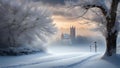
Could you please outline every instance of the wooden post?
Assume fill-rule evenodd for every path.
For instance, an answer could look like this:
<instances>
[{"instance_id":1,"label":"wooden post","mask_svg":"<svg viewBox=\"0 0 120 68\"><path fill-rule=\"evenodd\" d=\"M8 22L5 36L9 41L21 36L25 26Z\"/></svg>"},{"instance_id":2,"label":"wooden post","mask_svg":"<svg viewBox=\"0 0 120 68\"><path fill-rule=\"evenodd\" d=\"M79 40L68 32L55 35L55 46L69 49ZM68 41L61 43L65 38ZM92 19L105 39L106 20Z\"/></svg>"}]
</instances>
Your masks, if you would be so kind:
<instances>
[{"instance_id":1,"label":"wooden post","mask_svg":"<svg viewBox=\"0 0 120 68\"><path fill-rule=\"evenodd\" d=\"M91 46L92 47L90 44L90 53L92 50Z\"/></svg>"},{"instance_id":2,"label":"wooden post","mask_svg":"<svg viewBox=\"0 0 120 68\"><path fill-rule=\"evenodd\" d=\"M95 43L95 52L97 52L97 42L93 42Z\"/></svg>"}]
</instances>

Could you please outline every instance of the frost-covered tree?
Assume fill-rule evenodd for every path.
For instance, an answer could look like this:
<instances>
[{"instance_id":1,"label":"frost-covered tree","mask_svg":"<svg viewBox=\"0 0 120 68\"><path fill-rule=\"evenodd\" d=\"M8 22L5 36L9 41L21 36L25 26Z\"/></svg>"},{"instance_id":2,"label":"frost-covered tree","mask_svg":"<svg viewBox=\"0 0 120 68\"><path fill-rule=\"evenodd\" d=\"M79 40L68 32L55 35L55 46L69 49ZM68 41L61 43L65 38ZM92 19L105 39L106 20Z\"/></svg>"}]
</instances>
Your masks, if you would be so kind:
<instances>
[{"instance_id":1,"label":"frost-covered tree","mask_svg":"<svg viewBox=\"0 0 120 68\"><path fill-rule=\"evenodd\" d=\"M31 47L35 45L38 45L38 49L40 47L42 47L42 43L46 41L46 37L49 36L54 33L55 29L54 28L54 24L52 24L52 20L50 14L47 10L47 9L40 8L40 5L39 7L35 7L30 4L27 0L26 1L24 0L0 0L0 49L8 48L8 49L12 47L15 48L23 46L22 47L28 46Z\"/></svg>"},{"instance_id":2,"label":"frost-covered tree","mask_svg":"<svg viewBox=\"0 0 120 68\"><path fill-rule=\"evenodd\" d=\"M101 11L100 12L98 11L94 11L97 15L98 13L98 17L102 17L98 19L101 19L97 22L102 22L98 24L100 24L105 27L102 29L102 30L106 40L106 47L107 47L105 55L110 56L114 55L115 53L116 55L116 48L117 44L116 43L118 42L116 42L119 30L119 28L118 30L120 20L119 19L119 13L120 15L119 11L120 5L119 7L119 2L120 0L77 0L76 2L72 1L66 2L68 5L72 5L73 9L75 7L81 7L85 10L87 10L83 12L85 13L80 16L79 17L85 16L83 15L88 12L87 11L92 9L97 8ZM95 18L94 21L96 18L95 16Z\"/></svg>"}]
</instances>

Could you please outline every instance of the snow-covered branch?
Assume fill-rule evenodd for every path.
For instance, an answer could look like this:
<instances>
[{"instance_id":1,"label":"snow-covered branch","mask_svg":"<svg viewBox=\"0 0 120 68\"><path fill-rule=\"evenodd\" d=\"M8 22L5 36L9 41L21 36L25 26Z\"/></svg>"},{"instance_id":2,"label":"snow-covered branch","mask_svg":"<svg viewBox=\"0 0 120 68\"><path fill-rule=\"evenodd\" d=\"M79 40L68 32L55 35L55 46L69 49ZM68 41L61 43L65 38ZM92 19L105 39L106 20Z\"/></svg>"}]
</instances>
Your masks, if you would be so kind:
<instances>
[{"instance_id":1,"label":"snow-covered branch","mask_svg":"<svg viewBox=\"0 0 120 68\"><path fill-rule=\"evenodd\" d=\"M100 9L101 9L102 13L106 16L107 12L105 8L99 5L93 5L95 4L91 5L86 5L82 7L88 9L96 7Z\"/></svg>"},{"instance_id":2,"label":"snow-covered branch","mask_svg":"<svg viewBox=\"0 0 120 68\"><path fill-rule=\"evenodd\" d=\"M28 3L21 3L21 0L0 0L0 48L8 48L9 50L9 47L13 47L17 48L23 46L28 46L29 44L29 47L37 46L36 48L42 47L44 45L42 45L46 40L47 37L53 34L54 34L55 30L54 24L52 22L51 16L49 11L46 10L48 9L43 9L39 6L40 7L35 7ZM25 0L24 2L26 2Z\"/></svg>"},{"instance_id":3,"label":"snow-covered branch","mask_svg":"<svg viewBox=\"0 0 120 68\"><path fill-rule=\"evenodd\" d=\"M101 9L102 12L105 16L109 14L109 10L105 2L105 0L86 0L82 1L84 0L78 0L77 2L71 1L73 0L70 1L68 0L68 2L66 2L66 5L73 7L71 8L78 7L82 7L82 8L87 10L91 8L96 8L94 7ZM80 10L81 10L81 9L80 8Z\"/></svg>"}]
</instances>

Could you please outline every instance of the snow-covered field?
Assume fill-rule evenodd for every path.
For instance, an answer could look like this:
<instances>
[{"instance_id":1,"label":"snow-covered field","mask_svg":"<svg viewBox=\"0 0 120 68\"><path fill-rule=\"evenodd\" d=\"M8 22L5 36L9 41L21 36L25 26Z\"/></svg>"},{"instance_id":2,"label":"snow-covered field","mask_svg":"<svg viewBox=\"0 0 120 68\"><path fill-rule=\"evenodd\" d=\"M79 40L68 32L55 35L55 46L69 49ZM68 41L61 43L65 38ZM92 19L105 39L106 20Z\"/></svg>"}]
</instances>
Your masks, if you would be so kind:
<instances>
[{"instance_id":1,"label":"snow-covered field","mask_svg":"<svg viewBox=\"0 0 120 68\"><path fill-rule=\"evenodd\" d=\"M56 48L58 47L50 47L52 48L48 48L48 52L50 53L46 54L42 54L40 53L28 55L18 56L0 56L0 68L120 68L120 58L119 58L120 56L113 57L109 58L102 58L102 56L103 54L99 52L98 53L92 52L86 52L88 51L84 52L81 48L81 52L78 51L79 48L78 47L76 48L72 47L68 48L62 47Z\"/></svg>"}]
</instances>

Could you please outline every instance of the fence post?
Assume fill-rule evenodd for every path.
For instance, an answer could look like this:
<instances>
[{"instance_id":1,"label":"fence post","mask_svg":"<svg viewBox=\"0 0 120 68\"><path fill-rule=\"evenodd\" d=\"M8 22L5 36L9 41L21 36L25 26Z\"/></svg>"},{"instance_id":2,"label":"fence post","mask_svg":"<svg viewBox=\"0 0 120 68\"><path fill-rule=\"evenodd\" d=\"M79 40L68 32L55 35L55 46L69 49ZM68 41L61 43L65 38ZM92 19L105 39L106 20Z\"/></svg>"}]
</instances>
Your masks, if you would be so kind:
<instances>
[{"instance_id":1,"label":"fence post","mask_svg":"<svg viewBox=\"0 0 120 68\"><path fill-rule=\"evenodd\" d=\"M95 42L95 52L97 52L97 42L95 40L94 44Z\"/></svg>"}]
</instances>

